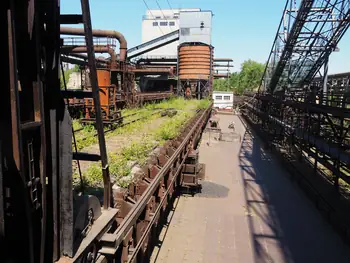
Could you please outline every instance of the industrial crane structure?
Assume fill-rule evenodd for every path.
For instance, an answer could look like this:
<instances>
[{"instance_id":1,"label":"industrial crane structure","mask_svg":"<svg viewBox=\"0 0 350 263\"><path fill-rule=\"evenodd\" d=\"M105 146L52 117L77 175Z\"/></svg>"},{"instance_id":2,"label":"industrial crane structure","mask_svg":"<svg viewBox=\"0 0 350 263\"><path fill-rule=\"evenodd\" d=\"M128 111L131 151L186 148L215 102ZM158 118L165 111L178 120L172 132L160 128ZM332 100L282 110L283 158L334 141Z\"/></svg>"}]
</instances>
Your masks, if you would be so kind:
<instances>
[{"instance_id":1,"label":"industrial crane structure","mask_svg":"<svg viewBox=\"0 0 350 263\"><path fill-rule=\"evenodd\" d=\"M348 209L341 208L350 183L350 92L349 73L344 72L328 76L328 59L350 26L350 0L287 0L275 39L268 60L258 93L246 102L242 114L247 121L264 138L268 148L274 149L281 155L286 167L292 167L291 173L297 177L299 182L303 182L314 200L325 203L325 210L328 215L335 212L340 220L334 225L345 238L350 228L348 221L344 215Z\"/></svg>"},{"instance_id":2,"label":"industrial crane structure","mask_svg":"<svg viewBox=\"0 0 350 263\"><path fill-rule=\"evenodd\" d=\"M260 90L270 93L281 91L294 92L292 91L302 90L305 86L309 85L314 77L319 74L323 76L327 76L327 66L328 58L332 52L336 50L339 42L346 31L349 27L350 11L350 0L305 0L301 1L289 0L286 3L276 36L269 56L267 66L261 83ZM319 72L324 65L325 72Z\"/></svg>"}]
</instances>

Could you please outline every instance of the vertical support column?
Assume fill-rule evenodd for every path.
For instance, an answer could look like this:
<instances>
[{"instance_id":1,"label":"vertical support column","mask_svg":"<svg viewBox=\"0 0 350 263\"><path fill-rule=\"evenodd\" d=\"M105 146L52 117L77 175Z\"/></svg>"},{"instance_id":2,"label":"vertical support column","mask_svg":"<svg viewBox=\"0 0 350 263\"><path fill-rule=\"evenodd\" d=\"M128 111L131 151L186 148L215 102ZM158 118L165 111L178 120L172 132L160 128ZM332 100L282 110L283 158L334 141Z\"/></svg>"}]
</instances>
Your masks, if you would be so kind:
<instances>
[{"instance_id":1,"label":"vertical support column","mask_svg":"<svg viewBox=\"0 0 350 263\"><path fill-rule=\"evenodd\" d=\"M64 114L62 121L59 126L59 136L60 140L59 151L60 154L59 158L60 167L61 167L59 180L60 184L59 187L60 205L61 223L60 221L61 234L60 238L61 242L61 249L63 254L67 256L72 257L74 254L73 246L74 242L74 231L73 208L73 199L72 164L72 123L67 109L66 111L65 109Z\"/></svg>"},{"instance_id":2,"label":"vertical support column","mask_svg":"<svg viewBox=\"0 0 350 263\"><path fill-rule=\"evenodd\" d=\"M2 150L2 138L0 138L0 242L2 241L5 236L5 225L4 202L4 181L3 166L2 161L3 163Z\"/></svg>"},{"instance_id":3,"label":"vertical support column","mask_svg":"<svg viewBox=\"0 0 350 263\"><path fill-rule=\"evenodd\" d=\"M197 99L200 99L201 97L201 84L200 80L198 80L197 85Z\"/></svg>"},{"instance_id":4,"label":"vertical support column","mask_svg":"<svg viewBox=\"0 0 350 263\"><path fill-rule=\"evenodd\" d=\"M11 105L11 112L12 134L13 156L16 165L18 170L21 171L23 165L23 161L21 157L22 147L20 140L21 130L20 132L19 122L20 118L19 105L18 82L17 74L16 55L16 51L14 31L13 24L14 21L12 15L12 10L8 10L8 35L9 57L9 70Z\"/></svg>"},{"instance_id":5,"label":"vertical support column","mask_svg":"<svg viewBox=\"0 0 350 263\"><path fill-rule=\"evenodd\" d=\"M98 134L99 145L102 165L102 169L104 186L104 204L103 202L104 209L110 208L110 193L111 189L110 184L110 177L109 172L107 152L102 119L101 106L98 85L97 75L97 71L95 59L95 54L93 46L92 28L91 21L89 2L88 0L81 0L82 13L83 17L85 33L85 37L87 48L88 60L90 72L90 77L95 109L96 119L96 127Z\"/></svg>"},{"instance_id":6,"label":"vertical support column","mask_svg":"<svg viewBox=\"0 0 350 263\"><path fill-rule=\"evenodd\" d=\"M41 62L41 56L40 52L41 48L40 22L39 20L41 13L39 13L39 8L36 7L34 13L33 19L35 23L35 32L36 61L36 82L33 83L34 121L41 124L40 127L40 180L42 189L41 190L42 215L41 216L41 233L40 256L40 262L45 263L46 244L47 212L47 185L46 181L47 177L47 159L46 148L48 147L46 144L45 119L44 112L44 102L42 77Z\"/></svg>"},{"instance_id":7,"label":"vertical support column","mask_svg":"<svg viewBox=\"0 0 350 263\"><path fill-rule=\"evenodd\" d=\"M22 191L26 191L26 182L24 174L23 161L22 153L23 153L21 136L20 121L20 111L19 98L18 83L17 66L16 43L15 26L14 13L16 3L12 0L10 3L10 7L7 11L8 38L9 64L9 75L11 107L11 119L12 141L12 152L14 161L17 169L22 178L24 187ZM29 205L26 198L24 198L24 208L25 214L27 218L27 226L26 224L27 233L22 233L28 237L27 242L28 248L25 248L24 251L28 251L27 263L34 263L34 255L33 226L31 218L31 213Z\"/></svg>"},{"instance_id":8,"label":"vertical support column","mask_svg":"<svg viewBox=\"0 0 350 263\"><path fill-rule=\"evenodd\" d=\"M315 151L314 166L314 174L318 173L317 172L318 160L318 151L319 153L317 146ZM319 136L320 132L320 125L321 119L321 115L322 114L318 113L318 117L317 130L317 136Z\"/></svg>"},{"instance_id":9,"label":"vertical support column","mask_svg":"<svg viewBox=\"0 0 350 263\"><path fill-rule=\"evenodd\" d=\"M337 192L339 192L339 186L340 170L340 164L339 160L335 160L333 161L334 167L336 170L334 181L334 186Z\"/></svg>"},{"instance_id":10,"label":"vertical support column","mask_svg":"<svg viewBox=\"0 0 350 263\"><path fill-rule=\"evenodd\" d=\"M209 88L208 86L209 92L208 90L209 98L213 97L212 96L214 82L213 77L213 70L214 64L213 66L214 62L213 64L214 49L213 46L209 46L210 54L210 69L209 84Z\"/></svg>"},{"instance_id":11,"label":"vertical support column","mask_svg":"<svg viewBox=\"0 0 350 263\"><path fill-rule=\"evenodd\" d=\"M322 94L323 96L322 97L324 98L323 101L324 104L327 104L328 90L327 86L328 78L328 66L329 58L328 55L325 61L324 68L323 85L323 90Z\"/></svg>"},{"instance_id":12,"label":"vertical support column","mask_svg":"<svg viewBox=\"0 0 350 263\"><path fill-rule=\"evenodd\" d=\"M182 87L180 78L179 77L179 69L180 71L179 62L179 56L180 46L178 46L177 51L177 96L181 96Z\"/></svg>"}]
</instances>

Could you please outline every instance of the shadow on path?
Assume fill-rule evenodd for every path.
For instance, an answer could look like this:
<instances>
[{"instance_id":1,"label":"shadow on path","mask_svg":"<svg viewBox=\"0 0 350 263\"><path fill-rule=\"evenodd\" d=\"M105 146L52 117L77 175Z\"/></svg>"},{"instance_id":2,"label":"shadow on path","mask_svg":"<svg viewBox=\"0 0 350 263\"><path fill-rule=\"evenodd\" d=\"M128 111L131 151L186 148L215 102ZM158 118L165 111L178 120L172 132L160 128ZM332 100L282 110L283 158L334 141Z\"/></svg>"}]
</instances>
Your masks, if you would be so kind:
<instances>
[{"instance_id":1,"label":"shadow on path","mask_svg":"<svg viewBox=\"0 0 350 263\"><path fill-rule=\"evenodd\" d=\"M285 175L287 172L267 153L261 147L259 139L246 127L246 131L242 139L242 143L238 157L241 171L241 178L243 186L248 224L256 263L270 262L285 263L293 262L298 263L335 263L350 262L350 254L349 250L330 226L326 223L312 204L295 185L291 183Z\"/></svg>"}]
</instances>

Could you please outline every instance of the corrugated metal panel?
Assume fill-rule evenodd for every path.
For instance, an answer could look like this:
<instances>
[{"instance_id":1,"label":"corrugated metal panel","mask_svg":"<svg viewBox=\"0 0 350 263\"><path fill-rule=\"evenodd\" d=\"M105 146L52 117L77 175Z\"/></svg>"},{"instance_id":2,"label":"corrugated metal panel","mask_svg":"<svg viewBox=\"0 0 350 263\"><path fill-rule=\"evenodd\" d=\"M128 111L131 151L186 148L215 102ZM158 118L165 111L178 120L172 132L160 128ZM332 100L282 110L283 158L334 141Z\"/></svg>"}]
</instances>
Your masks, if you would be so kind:
<instances>
[{"instance_id":1,"label":"corrugated metal panel","mask_svg":"<svg viewBox=\"0 0 350 263\"><path fill-rule=\"evenodd\" d=\"M212 17L212 13L209 11L204 11L202 12L180 12L180 44L185 43L198 42L206 44L211 46L211 39Z\"/></svg>"}]
</instances>

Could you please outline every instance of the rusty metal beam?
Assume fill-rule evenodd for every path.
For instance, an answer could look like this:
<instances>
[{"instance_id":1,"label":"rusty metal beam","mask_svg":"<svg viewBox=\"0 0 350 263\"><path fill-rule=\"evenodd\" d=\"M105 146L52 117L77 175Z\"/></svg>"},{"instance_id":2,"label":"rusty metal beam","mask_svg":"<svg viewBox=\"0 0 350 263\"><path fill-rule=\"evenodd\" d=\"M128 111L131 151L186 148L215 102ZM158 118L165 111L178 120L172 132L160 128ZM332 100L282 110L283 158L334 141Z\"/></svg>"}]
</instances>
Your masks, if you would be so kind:
<instances>
[{"instance_id":1,"label":"rusty metal beam","mask_svg":"<svg viewBox=\"0 0 350 263\"><path fill-rule=\"evenodd\" d=\"M214 58L214 62L233 62L233 59L229 58Z\"/></svg>"},{"instance_id":2,"label":"rusty metal beam","mask_svg":"<svg viewBox=\"0 0 350 263\"><path fill-rule=\"evenodd\" d=\"M111 66L113 69L116 65L117 59L117 57L113 48L106 46L94 46L94 51L97 53L108 53L111 57ZM88 48L85 46L65 46L61 47L61 53L63 54L86 53L88 52Z\"/></svg>"},{"instance_id":3,"label":"rusty metal beam","mask_svg":"<svg viewBox=\"0 0 350 263\"><path fill-rule=\"evenodd\" d=\"M81 0L81 6L83 15L84 25L84 30L78 31L85 35L89 65L90 73L90 78L92 90L94 97L94 101L96 120L96 127L98 134L98 138L101 158L103 178L104 188L104 201L103 205L104 209L109 209L111 200L110 195L111 186L110 188L110 179L107 153L106 144L104 133L103 121L102 114L97 75L97 71L95 59L95 54L93 42L93 34L91 22L89 0Z\"/></svg>"},{"instance_id":4,"label":"rusty metal beam","mask_svg":"<svg viewBox=\"0 0 350 263\"><path fill-rule=\"evenodd\" d=\"M78 24L82 22L82 15L76 14L62 14L61 13L59 21L60 19L60 24Z\"/></svg>"},{"instance_id":5,"label":"rusty metal beam","mask_svg":"<svg viewBox=\"0 0 350 263\"><path fill-rule=\"evenodd\" d=\"M170 73L171 71L171 69L169 68L164 68L159 67L155 68L145 68L133 69L132 72L139 73Z\"/></svg>"},{"instance_id":6,"label":"rusty metal beam","mask_svg":"<svg viewBox=\"0 0 350 263\"><path fill-rule=\"evenodd\" d=\"M84 60L73 58L75 57L70 57L61 55L60 58L62 62L68 63L81 66L88 66L88 62ZM106 68L108 67L107 63L103 63L97 62L97 66L100 68Z\"/></svg>"}]
</instances>

